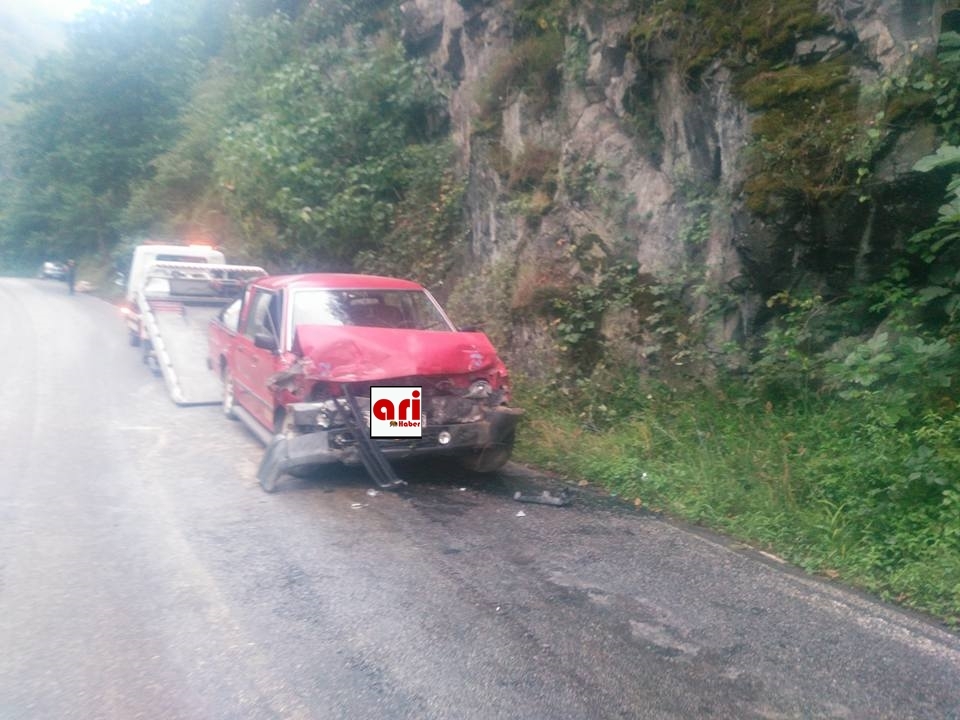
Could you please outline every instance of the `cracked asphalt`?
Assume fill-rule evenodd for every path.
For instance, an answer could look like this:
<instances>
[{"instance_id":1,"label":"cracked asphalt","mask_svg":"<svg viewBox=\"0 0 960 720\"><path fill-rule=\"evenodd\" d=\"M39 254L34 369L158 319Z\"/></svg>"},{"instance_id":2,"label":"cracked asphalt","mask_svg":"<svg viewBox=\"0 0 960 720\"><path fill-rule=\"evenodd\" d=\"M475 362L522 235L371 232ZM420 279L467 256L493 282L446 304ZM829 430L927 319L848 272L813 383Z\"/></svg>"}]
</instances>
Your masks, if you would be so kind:
<instances>
[{"instance_id":1,"label":"cracked asphalt","mask_svg":"<svg viewBox=\"0 0 960 720\"><path fill-rule=\"evenodd\" d=\"M113 307L90 296L68 296L62 282L3 278L0 289L0 719L261 718L960 718L960 637L931 622L765 559L718 538L601 499L581 496L568 508L516 504L512 492L547 487L551 481L516 467L488 480L442 463L403 466L399 471L411 484L400 493L366 494L371 485L361 471L338 469L319 477L285 480L275 496L262 493L253 475L263 448L241 425L224 419L217 407L177 408L138 358Z\"/></svg>"}]
</instances>

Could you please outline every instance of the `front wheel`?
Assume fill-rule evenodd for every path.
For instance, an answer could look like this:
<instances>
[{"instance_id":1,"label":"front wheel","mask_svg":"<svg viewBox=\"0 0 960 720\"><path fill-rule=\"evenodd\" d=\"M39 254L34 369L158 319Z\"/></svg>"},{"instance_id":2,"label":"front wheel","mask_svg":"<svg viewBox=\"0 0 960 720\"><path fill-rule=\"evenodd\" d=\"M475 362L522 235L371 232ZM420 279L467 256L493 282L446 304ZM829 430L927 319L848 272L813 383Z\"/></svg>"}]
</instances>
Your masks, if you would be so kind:
<instances>
[{"instance_id":1,"label":"front wheel","mask_svg":"<svg viewBox=\"0 0 960 720\"><path fill-rule=\"evenodd\" d=\"M235 410L236 403L235 396L235 388L233 379L229 369L224 368L222 374L222 387L223 391L222 400L222 410L225 417L232 420L238 419Z\"/></svg>"},{"instance_id":2,"label":"front wheel","mask_svg":"<svg viewBox=\"0 0 960 720\"><path fill-rule=\"evenodd\" d=\"M492 473L503 467L511 457L515 437L511 434L504 443L500 443L481 450L472 451L459 457L460 464L467 470L478 473Z\"/></svg>"}]
</instances>

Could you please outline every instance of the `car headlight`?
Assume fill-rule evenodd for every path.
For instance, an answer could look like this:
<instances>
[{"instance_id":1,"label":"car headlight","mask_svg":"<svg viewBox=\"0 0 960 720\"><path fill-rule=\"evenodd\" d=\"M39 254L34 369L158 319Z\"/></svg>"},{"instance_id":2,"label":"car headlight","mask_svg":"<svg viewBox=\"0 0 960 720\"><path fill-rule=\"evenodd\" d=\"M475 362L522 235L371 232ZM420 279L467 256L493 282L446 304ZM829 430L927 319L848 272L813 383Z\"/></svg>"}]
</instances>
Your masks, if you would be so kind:
<instances>
[{"instance_id":1,"label":"car headlight","mask_svg":"<svg viewBox=\"0 0 960 720\"><path fill-rule=\"evenodd\" d=\"M466 398L479 400L488 398L493 394L493 389L489 382L485 380L477 380L470 385L465 395Z\"/></svg>"}]
</instances>

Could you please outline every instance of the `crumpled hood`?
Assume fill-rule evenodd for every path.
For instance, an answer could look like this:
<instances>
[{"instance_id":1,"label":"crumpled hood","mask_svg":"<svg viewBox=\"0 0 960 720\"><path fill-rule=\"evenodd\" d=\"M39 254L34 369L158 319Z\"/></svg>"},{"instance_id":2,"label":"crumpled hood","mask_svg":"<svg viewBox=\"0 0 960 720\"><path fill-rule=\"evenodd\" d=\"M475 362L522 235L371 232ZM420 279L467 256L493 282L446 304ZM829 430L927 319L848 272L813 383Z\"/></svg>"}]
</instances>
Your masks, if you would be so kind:
<instances>
[{"instance_id":1,"label":"crumpled hood","mask_svg":"<svg viewBox=\"0 0 960 720\"><path fill-rule=\"evenodd\" d=\"M326 326L304 325L297 328L295 349L314 364L312 375L320 379L338 382L372 381L421 375L427 376L465 374L496 368L500 362L495 350L485 334L477 332L445 332L349 326Z\"/></svg>"}]
</instances>

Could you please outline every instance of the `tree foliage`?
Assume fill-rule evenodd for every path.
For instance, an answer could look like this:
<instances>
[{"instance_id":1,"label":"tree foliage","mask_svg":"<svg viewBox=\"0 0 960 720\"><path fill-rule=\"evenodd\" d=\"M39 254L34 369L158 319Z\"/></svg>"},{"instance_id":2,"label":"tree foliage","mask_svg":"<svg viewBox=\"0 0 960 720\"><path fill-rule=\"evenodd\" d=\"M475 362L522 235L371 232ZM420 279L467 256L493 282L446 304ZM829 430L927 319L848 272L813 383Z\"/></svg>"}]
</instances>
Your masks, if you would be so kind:
<instances>
[{"instance_id":1,"label":"tree foliage","mask_svg":"<svg viewBox=\"0 0 960 720\"><path fill-rule=\"evenodd\" d=\"M88 17L74 28L67 50L46 60L21 96L23 119L9 132L11 190L1 201L0 249L25 258L108 251L122 236L209 237L278 268L367 268L439 279L449 266L449 249L456 240L462 184L453 172L442 96L421 65L409 59L388 32L394 5L386 0L302 2L195 0L189 3L155 0L147 5L129 1Z\"/></svg>"},{"instance_id":2,"label":"tree foliage","mask_svg":"<svg viewBox=\"0 0 960 720\"><path fill-rule=\"evenodd\" d=\"M117 238L119 217L130 196L131 185L153 173L150 162L172 142L180 128L180 115L204 60L204 47L199 38L190 34L190 15L170 0L145 4L117 5L87 16L72 28L67 50L44 59L17 98L25 109L11 130L7 168L14 189L6 199L1 240L6 250L31 255L44 253L75 254L106 250Z\"/></svg>"},{"instance_id":3,"label":"tree foliage","mask_svg":"<svg viewBox=\"0 0 960 720\"><path fill-rule=\"evenodd\" d=\"M266 257L289 266L350 267L357 251L379 249L389 234L397 212L413 190L425 193L424 202L439 196L438 182L449 163L449 153L431 151L443 137L444 126L441 99L420 66L406 59L398 45L345 47L333 42L312 44L288 58L268 56L275 35L289 32L288 21L277 16L272 23L244 33L247 42L260 37L252 53L255 65L237 69L247 80L260 76L228 128L215 161L215 172L228 192L228 204L240 218L268 220L277 231L273 238L257 238ZM424 171L436 180L427 187L421 182Z\"/></svg>"}]
</instances>

